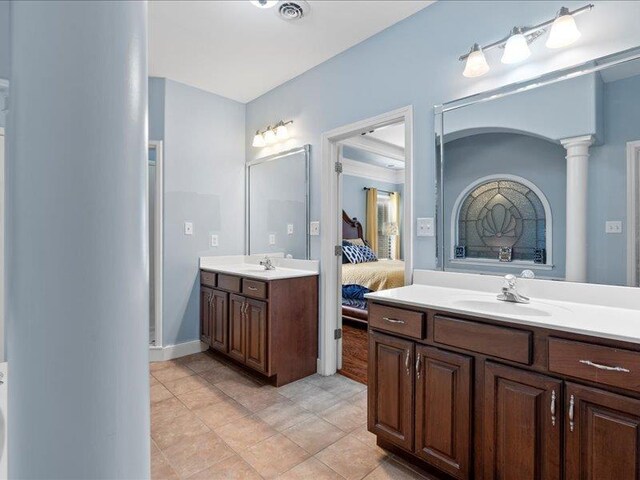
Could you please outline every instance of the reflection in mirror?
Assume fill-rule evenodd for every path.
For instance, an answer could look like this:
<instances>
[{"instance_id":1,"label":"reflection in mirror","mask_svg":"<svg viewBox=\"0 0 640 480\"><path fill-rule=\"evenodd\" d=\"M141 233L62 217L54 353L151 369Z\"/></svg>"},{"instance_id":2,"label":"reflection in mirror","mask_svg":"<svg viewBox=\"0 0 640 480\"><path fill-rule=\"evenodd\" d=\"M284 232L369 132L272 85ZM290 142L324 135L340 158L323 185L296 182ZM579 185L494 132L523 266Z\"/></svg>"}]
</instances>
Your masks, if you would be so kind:
<instances>
[{"instance_id":1,"label":"reflection in mirror","mask_svg":"<svg viewBox=\"0 0 640 480\"><path fill-rule=\"evenodd\" d=\"M437 116L438 160L441 164L439 184L439 255L443 269L451 271L497 274L514 273L530 268L540 278L619 285L638 286L638 211L640 142L640 60L632 58L627 61L505 95L497 95L450 109Z\"/></svg>"},{"instance_id":2,"label":"reflection in mirror","mask_svg":"<svg viewBox=\"0 0 640 480\"><path fill-rule=\"evenodd\" d=\"M247 250L250 255L280 255L298 259L309 259L309 145L259 159L247 164Z\"/></svg>"}]
</instances>

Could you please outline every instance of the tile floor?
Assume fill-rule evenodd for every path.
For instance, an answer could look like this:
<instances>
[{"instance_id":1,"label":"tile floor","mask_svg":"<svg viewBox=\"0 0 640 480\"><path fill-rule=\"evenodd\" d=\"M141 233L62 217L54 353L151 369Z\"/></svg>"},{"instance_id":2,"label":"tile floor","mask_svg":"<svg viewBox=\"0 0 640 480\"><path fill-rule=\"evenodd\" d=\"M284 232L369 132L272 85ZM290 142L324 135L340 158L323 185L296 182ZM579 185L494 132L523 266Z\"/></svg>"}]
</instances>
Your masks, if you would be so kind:
<instances>
[{"instance_id":1,"label":"tile floor","mask_svg":"<svg viewBox=\"0 0 640 480\"><path fill-rule=\"evenodd\" d=\"M226 364L205 352L176 360L151 364L151 470L153 479L301 479L369 479L429 479L399 458L376 447L374 436L366 430L366 387L343 376L324 377L315 375L277 389L248 376L234 366Z\"/></svg>"}]
</instances>

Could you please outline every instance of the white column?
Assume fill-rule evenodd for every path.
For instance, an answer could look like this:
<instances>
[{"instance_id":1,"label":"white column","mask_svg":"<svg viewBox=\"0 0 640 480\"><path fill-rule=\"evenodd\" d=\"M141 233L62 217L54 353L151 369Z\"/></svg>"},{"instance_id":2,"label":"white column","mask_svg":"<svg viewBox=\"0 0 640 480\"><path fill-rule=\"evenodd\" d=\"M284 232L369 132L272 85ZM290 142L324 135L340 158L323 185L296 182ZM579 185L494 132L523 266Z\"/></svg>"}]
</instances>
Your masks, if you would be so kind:
<instances>
[{"instance_id":1,"label":"white column","mask_svg":"<svg viewBox=\"0 0 640 480\"><path fill-rule=\"evenodd\" d=\"M576 282L587 282L587 215L588 169L589 148L593 141L593 136L583 136L565 139L560 141L567 151L566 226L566 280Z\"/></svg>"},{"instance_id":2,"label":"white column","mask_svg":"<svg viewBox=\"0 0 640 480\"><path fill-rule=\"evenodd\" d=\"M149 434L147 228L145 216L146 170L147 54L146 2L56 1L16 2L11 3L11 45L12 67L8 126L7 191L7 294L9 386L9 478L149 478Z\"/></svg>"}]
</instances>

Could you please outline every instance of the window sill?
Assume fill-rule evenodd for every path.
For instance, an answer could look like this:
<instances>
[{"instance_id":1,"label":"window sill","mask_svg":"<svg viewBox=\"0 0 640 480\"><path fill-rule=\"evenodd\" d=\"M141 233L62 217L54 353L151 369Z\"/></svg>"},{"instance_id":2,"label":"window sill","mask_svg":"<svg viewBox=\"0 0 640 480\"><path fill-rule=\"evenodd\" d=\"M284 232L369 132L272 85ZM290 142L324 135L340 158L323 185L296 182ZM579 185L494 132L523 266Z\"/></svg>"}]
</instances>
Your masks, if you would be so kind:
<instances>
[{"instance_id":1,"label":"window sill","mask_svg":"<svg viewBox=\"0 0 640 480\"><path fill-rule=\"evenodd\" d=\"M529 261L523 261L501 262L497 260L487 259L449 259L449 263L455 265L460 265L485 266L483 267L491 266L495 267L525 269L523 268L542 270L552 270L555 266L552 264L540 264Z\"/></svg>"}]
</instances>

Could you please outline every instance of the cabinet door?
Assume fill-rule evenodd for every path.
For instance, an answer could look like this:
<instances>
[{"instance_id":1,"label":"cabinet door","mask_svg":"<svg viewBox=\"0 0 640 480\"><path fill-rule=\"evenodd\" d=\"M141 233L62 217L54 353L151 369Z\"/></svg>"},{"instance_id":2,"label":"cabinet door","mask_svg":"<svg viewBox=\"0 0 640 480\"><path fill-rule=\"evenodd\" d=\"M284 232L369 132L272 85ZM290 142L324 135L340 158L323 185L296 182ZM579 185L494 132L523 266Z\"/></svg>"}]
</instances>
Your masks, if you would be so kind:
<instances>
[{"instance_id":1,"label":"cabinet door","mask_svg":"<svg viewBox=\"0 0 640 480\"><path fill-rule=\"evenodd\" d=\"M469 477L469 470L471 453L472 359L466 356L443 351L432 347L416 346L416 397L415 453L429 463L457 478L464 479Z\"/></svg>"},{"instance_id":2,"label":"cabinet door","mask_svg":"<svg viewBox=\"0 0 640 480\"><path fill-rule=\"evenodd\" d=\"M212 293L212 289L202 286L201 285L200 292L200 338L202 342L208 345L211 345L210 316Z\"/></svg>"},{"instance_id":3,"label":"cabinet door","mask_svg":"<svg viewBox=\"0 0 640 480\"><path fill-rule=\"evenodd\" d=\"M588 387L567 383L565 401L565 476L567 480L640 480L640 400L635 399Z\"/></svg>"},{"instance_id":4,"label":"cabinet door","mask_svg":"<svg viewBox=\"0 0 640 480\"><path fill-rule=\"evenodd\" d=\"M414 343L372 331L369 336L368 407L368 429L381 438L405 449L411 451L413 446L413 380L414 374L413 357Z\"/></svg>"},{"instance_id":5,"label":"cabinet door","mask_svg":"<svg viewBox=\"0 0 640 480\"><path fill-rule=\"evenodd\" d=\"M251 299L246 299L247 304L245 318L246 316L246 365L255 369L266 373L267 369L267 303Z\"/></svg>"},{"instance_id":6,"label":"cabinet door","mask_svg":"<svg viewBox=\"0 0 640 480\"><path fill-rule=\"evenodd\" d=\"M561 414L562 382L550 377L492 363L486 362L485 367L483 464L485 471L484 479L519 480L553 480L561 478Z\"/></svg>"},{"instance_id":7,"label":"cabinet door","mask_svg":"<svg viewBox=\"0 0 640 480\"><path fill-rule=\"evenodd\" d=\"M229 320L229 348L228 352L229 356L243 363L246 361L245 338L245 309L247 306L245 297L231 294L229 304L230 311Z\"/></svg>"},{"instance_id":8,"label":"cabinet door","mask_svg":"<svg viewBox=\"0 0 640 480\"><path fill-rule=\"evenodd\" d=\"M228 294L217 290L212 290L212 299L209 305L209 318L211 337L211 347L225 353L228 351Z\"/></svg>"}]
</instances>

